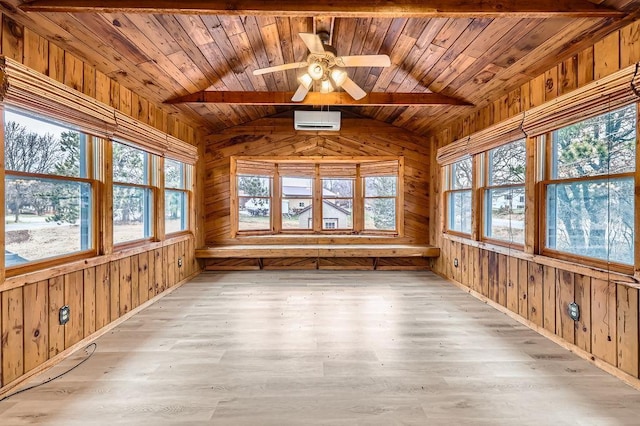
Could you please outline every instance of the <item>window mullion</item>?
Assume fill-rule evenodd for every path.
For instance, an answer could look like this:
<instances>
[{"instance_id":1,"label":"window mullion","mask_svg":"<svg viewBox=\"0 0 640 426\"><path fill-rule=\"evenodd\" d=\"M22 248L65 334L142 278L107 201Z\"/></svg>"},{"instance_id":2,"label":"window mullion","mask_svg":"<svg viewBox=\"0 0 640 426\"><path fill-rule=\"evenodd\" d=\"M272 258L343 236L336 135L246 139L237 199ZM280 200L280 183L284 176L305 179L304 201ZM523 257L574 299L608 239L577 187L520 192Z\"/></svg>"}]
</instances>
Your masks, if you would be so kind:
<instances>
[{"instance_id":1,"label":"window mullion","mask_svg":"<svg viewBox=\"0 0 640 426\"><path fill-rule=\"evenodd\" d=\"M272 190L271 192L272 200L270 201L272 214L271 215L271 229L273 233L280 233L282 230L282 180L278 169L278 165L276 163L274 174L272 181Z\"/></svg>"},{"instance_id":2,"label":"window mullion","mask_svg":"<svg viewBox=\"0 0 640 426\"><path fill-rule=\"evenodd\" d=\"M363 183L364 179L361 175L361 168L359 163L356 167L356 173L354 193L353 208L353 231L360 234L364 229L364 221L365 223L364 214L365 211L364 206L364 187Z\"/></svg>"}]
</instances>

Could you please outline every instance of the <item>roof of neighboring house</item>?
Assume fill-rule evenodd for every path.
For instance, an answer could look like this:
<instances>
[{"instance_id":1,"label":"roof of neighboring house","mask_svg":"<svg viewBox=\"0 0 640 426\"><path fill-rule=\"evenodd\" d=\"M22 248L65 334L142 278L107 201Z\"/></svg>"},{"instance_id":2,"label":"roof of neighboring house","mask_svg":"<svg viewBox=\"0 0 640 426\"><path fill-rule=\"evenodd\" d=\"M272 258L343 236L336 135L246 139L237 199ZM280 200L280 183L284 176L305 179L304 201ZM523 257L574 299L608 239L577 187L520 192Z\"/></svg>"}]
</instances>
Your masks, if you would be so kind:
<instances>
[{"instance_id":1,"label":"roof of neighboring house","mask_svg":"<svg viewBox=\"0 0 640 426\"><path fill-rule=\"evenodd\" d=\"M352 213L347 210L333 203L326 200L323 200L323 204L325 204L337 210L346 215L350 215ZM312 208L311 204L299 211L299 214L302 214Z\"/></svg>"}]
</instances>

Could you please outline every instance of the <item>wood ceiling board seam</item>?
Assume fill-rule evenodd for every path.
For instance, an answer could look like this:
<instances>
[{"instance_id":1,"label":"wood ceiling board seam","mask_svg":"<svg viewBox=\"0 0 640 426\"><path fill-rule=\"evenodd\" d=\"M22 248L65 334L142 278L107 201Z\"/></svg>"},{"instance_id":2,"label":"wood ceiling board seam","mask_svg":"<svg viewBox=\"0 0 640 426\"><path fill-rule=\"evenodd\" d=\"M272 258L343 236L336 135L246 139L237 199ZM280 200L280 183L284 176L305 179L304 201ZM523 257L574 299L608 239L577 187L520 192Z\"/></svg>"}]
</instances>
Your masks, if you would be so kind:
<instances>
[{"instance_id":1,"label":"wood ceiling board seam","mask_svg":"<svg viewBox=\"0 0 640 426\"><path fill-rule=\"evenodd\" d=\"M261 30L255 17L251 16L247 16L245 20L245 27L248 40L255 56L257 69L271 66L268 57L265 46L265 42L261 36ZM273 91L278 89L273 73L267 73L262 76L267 91Z\"/></svg>"},{"instance_id":2,"label":"wood ceiling board seam","mask_svg":"<svg viewBox=\"0 0 640 426\"><path fill-rule=\"evenodd\" d=\"M276 26L278 30L279 44L284 63L296 62L293 50L291 29L289 19L281 17L276 17ZM283 73L287 77L288 90L293 90L293 88L298 86L295 72L292 69Z\"/></svg>"},{"instance_id":3,"label":"wood ceiling board seam","mask_svg":"<svg viewBox=\"0 0 640 426\"><path fill-rule=\"evenodd\" d=\"M277 25L274 23L269 25L260 27L260 33L264 42L265 50L269 59L269 66L283 64L284 60L280 46ZM276 85L276 90L281 91L289 90L288 78L285 73L278 72L267 74L274 78Z\"/></svg>"},{"instance_id":4,"label":"wood ceiling board seam","mask_svg":"<svg viewBox=\"0 0 640 426\"><path fill-rule=\"evenodd\" d=\"M244 74L247 76L251 84L252 90L260 91L264 91L268 90L266 82L263 75L254 75L253 71L257 69L256 65L258 61L253 52L253 49L246 33L243 32L230 37L230 42L233 47L236 54L240 59L242 63L248 64L243 68L246 70Z\"/></svg>"},{"instance_id":5,"label":"wood ceiling board seam","mask_svg":"<svg viewBox=\"0 0 640 426\"><path fill-rule=\"evenodd\" d=\"M180 50L180 47L170 33L159 23L154 15L146 14L131 14L127 16L131 22L143 33L149 33L158 35L157 47L167 56Z\"/></svg>"},{"instance_id":6,"label":"wood ceiling board seam","mask_svg":"<svg viewBox=\"0 0 640 426\"><path fill-rule=\"evenodd\" d=\"M366 38L366 40L363 46L363 54L375 54L382 53L380 50L387 36L388 31L391 28L392 20L377 20L373 19L370 29L375 28L375 30L371 36ZM370 91L372 87L367 87L367 83L362 83L370 72L371 67L356 67L355 72L351 71L351 77L356 83L360 83L361 87L366 91Z\"/></svg>"},{"instance_id":7,"label":"wood ceiling board seam","mask_svg":"<svg viewBox=\"0 0 640 426\"><path fill-rule=\"evenodd\" d=\"M427 17L447 15L453 17L471 16L534 15L545 17L556 15L565 15L574 17L587 16L620 16L621 12L584 1L574 0L539 0L535 2L525 2L514 0L456 3L445 0L401 0L373 4L368 0L352 0L347 4L338 5L332 0L317 0L313 2L301 2L294 0L283 0L276 2L267 2L259 0L223 0L211 1L195 0L178 2L167 0L139 0L134 3L127 0L104 0L100 2L93 0L37 0L19 5L22 10L32 12L72 12L77 13L85 11L98 12L119 11L133 13L149 13L235 15L265 14L270 15L275 14L283 16L311 16L318 15L342 17L364 16L391 17L397 16L410 17Z\"/></svg>"}]
</instances>

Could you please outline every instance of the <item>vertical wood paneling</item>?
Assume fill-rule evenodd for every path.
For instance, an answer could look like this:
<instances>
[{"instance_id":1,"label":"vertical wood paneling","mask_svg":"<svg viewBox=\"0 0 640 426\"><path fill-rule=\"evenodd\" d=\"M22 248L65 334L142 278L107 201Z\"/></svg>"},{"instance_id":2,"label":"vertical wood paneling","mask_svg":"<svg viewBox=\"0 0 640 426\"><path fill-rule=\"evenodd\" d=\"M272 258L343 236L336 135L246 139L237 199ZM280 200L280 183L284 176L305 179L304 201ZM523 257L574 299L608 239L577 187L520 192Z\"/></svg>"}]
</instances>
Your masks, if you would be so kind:
<instances>
[{"instance_id":1,"label":"vertical wood paneling","mask_svg":"<svg viewBox=\"0 0 640 426\"><path fill-rule=\"evenodd\" d=\"M96 329L98 330L107 325L111 320L111 306L110 271L109 264L96 265L95 272L96 270Z\"/></svg>"},{"instance_id":2,"label":"vertical wood paneling","mask_svg":"<svg viewBox=\"0 0 640 426\"><path fill-rule=\"evenodd\" d=\"M25 46L24 57L24 65L42 74L47 75L48 73L48 65L49 55L48 42L37 34L25 27L24 34L24 42Z\"/></svg>"},{"instance_id":3,"label":"vertical wood paneling","mask_svg":"<svg viewBox=\"0 0 640 426\"><path fill-rule=\"evenodd\" d=\"M53 357L64 350L64 346L65 332L64 327L60 325L58 320L60 307L64 306L64 279L62 275L49 280L49 358Z\"/></svg>"},{"instance_id":4,"label":"vertical wood paneling","mask_svg":"<svg viewBox=\"0 0 640 426\"><path fill-rule=\"evenodd\" d=\"M155 249L154 252L155 259L154 266L155 294L161 293L165 288L164 276L163 259L163 249Z\"/></svg>"},{"instance_id":5,"label":"vertical wood paneling","mask_svg":"<svg viewBox=\"0 0 640 426\"><path fill-rule=\"evenodd\" d=\"M120 312L121 305L120 300L120 274L119 261L113 261L109 263L110 269L110 316L112 321L120 317L121 313Z\"/></svg>"},{"instance_id":6,"label":"vertical wood paneling","mask_svg":"<svg viewBox=\"0 0 640 426\"><path fill-rule=\"evenodd\" d=\"M620 56L619 32L615 32L594 44L594 78L597 80L607 76L619 70Z\"/></svg>"},{"instance_id":7,"label":"vertical wood paneling","mask_svg":"<svg viewBox=\"0 0 640 426\"><path fill-rule=\"evenodd\" d=\"M23 291L22 287L2 292L2 319L1 323L2 329L2 380L3 384L9 383L21 376L24 372L24 334Z\"/></svg>"},{"instance_id":8,"label":"vertical wood paneling","mask_svg":"<svg viewBox=\"0 0 640 426\"><path fill-rule=\"evenodd\" d=\"M539 326L543 326L544 319L543 304L543 269L542 265L533 262L529 262L529 273L528 294L527 301L528 299L529 320Z\"/></svg>"},{"instance_id":9,"label":"vertical wood paneling","mask_svg":"<svg viewBox=\"0 0 640 426\"><path fill-rule=\"evenodd\" d=\"M82 340L84 333L83 311L84 306L83 297L83 270L74 272L64 275L64 296L65 304L69 306L70 310L70 318L68 323L64 327L65 349Z\"/></svg>"},{"instance_id":10,"label":"vertical wood paneling","mask_svg":"<svg viewBox=\"0 0 640 426\"><path fill-rule=\"evenodd\" d=\"M60 82L64 82L64 50L58 47L54 44L49 44L49 77Z\"/></svg>"},{"instance_id":11,"label":"vertical wood paneling","mask_svg":"<svg viewBox=\"0 0 640 426\"><path fill-rule=\"evenodd\" d=\"M131 279L131 292L132 300L131 304L132 308L137 308L140 304L139 276L139 255L135 255L131 257L131 271L130 275Z\"/></svg>"},{"instance_id":12,"label":"vertical wood paneling","mask_svg":"<svg viewBox=\"0 0 640 426\"><path fill-rule=\"evenodd\" d=\"M597 357L613 365L617 365L616 344L616 331L617 323L616 308L617 298L616 285L600 279L591 279L591 301L592 339L591 343L592 349L592 353Z\"/></svg>"},{"instance_id":13,"label":"vertical wood paneling","mask_svg":"<svg viewBox=\"0 0 640 426\"><path fill-rule=\"evenodd\" d=\"M543 266L543 317L544 319L543 324L544 328L555 334L556 328L556 269L549 266Z\"/></svg>"},{"instance_id":14,"label":"vertical wood paneling","mask_svg":"<svg viewBox=\"0 0 640 426\"><path fill-rule=\"evenodd\" d=\"M23 37L24 31L24 27L13 20L4 14L2 16L2 54L17 61L22 62L23 58L24 42Z\"/></svg>"},{"instance_id":15,"label":"vertical wood paneling","mask_svg":"<svg viewBox=\"0 0 640 426\"><path fill-rule=\"evenodd\" d=\"M636 21L620 30L620 67L623 68L636 63L640 60L640 21Z\"/></svg>"},{"instance_id":16,"label":"vertical wood paneling","mask_svg":"<svg viewBox=\"0 0 640 426\"><path fill-rule=\"evenodd\" d=\"M556 314L556 334L571 343L575 343L575 335L574 331L575 327L574 321L568 316L568 305L574 301L574 274L568 271L561 270L563 271L558 271L556 282L556 292L558 300L556 304L557 305Z\"/></svg>"},{"instance_id":17,"label":"vertical wood paneling","mask_svg":"<svg viewBox=\"0 0 640 426\"><path fill-rule=\"evenodd\" d=\"M131 274L131 257L125 257L119 261L119 271L120 277L119 281L120 291L120 315L123 315L131 310L132 299Z\"/></svg>"},{"instance_id":18,"label":"vertical wood paneling","mask_svg":"<svg viewBox=\"0 0 640 426\"><path fill-rule=\"evenodd\" d=\"M138 275L139 297L139 303L142 304L146 302L149 298L149 271L148 266L149 252L144 252L138 255Z\"/></svg>"},{"instance_id":19,"label":"vertical wood paneling","mask_svg":"<svg viewBox=\"0 0 640 426\"><path fill-rule=\"evenodd\" d=\"M84 315L83 319L84 323L84 335L85 337L90 335L96 331L96 268L91 267L83 270L83 281L84 289L83 293L84 309Z\"/></svg>"},{"instance_id":20,"label":"vertical wood paneling","mask_svg":"<svg viewBox=\"0 0 640 426\"><path fill-rule=\"evenodd\" d=\"M575 302L580 306L580 317L579 321L575 322L575 344L580 348L588 352L591 352L591 314L592 310L591 305L591 278L577 273L574 277L575 289Z\"/></svg>"},{"instance_id":21,"label":"vertical wood paneling","mask_svg":"<svg viewBox=\"0 0 640 426\"><path fill-rule=\"evenodd\" d=\"M622 285L617 285L617 334L618 338L617 347L617 367L633 376L638 377L639 358L638 345L638 290Z\"/></svg>"},{"instance_id":22,"label":"vertical wood paneling","mask_svg":"<svg viewBox=\"0 0 640 426\"><path fill-rule=\"evenodd\" d=\"M497 282L498 292L498 303L503 306L506 306L507 302L507 284L509 277L508 263L506 255L498 254L497 258L498 266Z\"/></svg>"},{"instance_id":23,"label":"vertical wood paneling","mask_svg":"<svg viewBox=\"0 0 640 426\"><path fill-rule=\"evenodd\" d=\"M24 371L27 372L46 361L49 355L48 346L48 317L48 281L46 280L24 286L24 301Z\"/></svg>"},{"instance_id":24,"label":"vertical wood paneling","mask_svg":"<svg viewBox=\"0 0 640 426\"><path fill-rule=\"evenodd\" d=\"M513 312L518 313L519 307L519 293L518 289L519 273L519 260L514 257L509 257L505 256L505 258L508 263L507 290L506 299L506 306L509 310Z\"/></svg>"},{"instance_id":25,"label":"vertical wood paneling","mask_svg":"<svg viewBox=\"0 0 640 426\"><path fill-rule=\"evenodd\" d=\"M481 265L481 275L480 279L481 283L481 293L489 298L489 288L490 284L489 283L490 279L489 260L489 251L480 249Z\"/></svg>"},{"instance_id":26,"label":"vertical wood paneling","mask_svg":"<svg viewBox=\"0 0 640 426\"><path fill-rule=\"evenodd\" d=\"M488 268L489 290L489 297L494 301L499 303L500 294L499 281L499 269L498 254L492 251L488 251Z\"/></svg>"},{"instance_id":27,"label":"vertical wood paneling","mask_svg":"<svg viewBox=\"0 0 640 426\"><path fill-rule=\"evenodd\" d=\"M518 314L525 318L529 320L528 299L529 268L529 262L519 258L518 265Z\"/></svg>"}]
</instances>

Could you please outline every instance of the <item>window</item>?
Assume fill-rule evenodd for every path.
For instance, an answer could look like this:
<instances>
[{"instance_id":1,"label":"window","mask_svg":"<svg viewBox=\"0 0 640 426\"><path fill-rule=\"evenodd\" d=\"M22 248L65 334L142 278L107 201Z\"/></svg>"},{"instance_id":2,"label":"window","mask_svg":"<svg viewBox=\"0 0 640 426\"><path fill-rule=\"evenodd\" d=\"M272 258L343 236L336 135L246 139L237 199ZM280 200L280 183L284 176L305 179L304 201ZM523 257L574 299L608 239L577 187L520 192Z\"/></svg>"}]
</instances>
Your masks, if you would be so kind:
<instances>
[{"instance_id":1,"label":"window","mask_svg":"<svg viewBox=\"0 0 640 426\"><path fill-rule=\"evenodd\" d=\"M372 176L364 178L364 184L365 230L395 230L396 224L396 204L397 182L397 176Z\"/></svg>"},{"instance_id":2,"label":"window","mask_svg":"<svg viewBox=\"0 0 640 426\"><path fill-rule=\"evenodd\" d=\"M238 231L257 230L271 230L271 194L272 178L268 176L237 176L239 217L238 225Z\"/></svg>"},{"instance_id":3,"label":"window","mask_svg":"<svg viewBox=\"0 0 640 426\"><path fill-rule=\"evenodd\" d=\"M329 229L333 230L341 229L345 230L353 228L353 213L354 191L354 180L350 178L330 178L326 179L322 179L322 206L323 228L325 230Z\"/></svg>"},{"instance_id":4,"label":"window","mask_svg":"<svg viewBox=\"0 0 640 426\"><path fill-rule=\"evenodd\" d=\"M188 195L187 182L189 166L179 161L169 159L165 159L164 166L165 188L165 234L169 234L184 231L188 229Z\"/></svg>"},{"instance_id":5,"label":"window","mask_svg":"<svg viewBox=\"0 0 640 426\"><path fill-rule=\"evenodd\" d=\"M471 158L466 158L450 165L448 168L446 197L447 203L447 226L448 230L467 234L471 233L472 193L472 162Z\"/></svg>"},{"instance_id":6,"label":"window","mask_svg":"<svg viewBox=\"0 0 640 426\"><path fill-rule=\"evenodd\" d=\"M311 229L313 226L313 178L308 178L282 176L281 181L282 205L282 230L301 229Z\"/></svg>"},{"instance_id":7,"label":"window","mask_svg":"<svg viewBox=\"0 0 640 426\"><path fill-rule=\"evenodd\" d=\"M545 182L546 206L545 248L580 256L629 265L634 263L634 183L636 131L636 104L580 122L553 132L548 150L551 154L550 165Z\"/></svg>"},{"instance_id":8,"label":"window","mask_svg":"<svg viewBox=\"0 0 640 426\"><path fill-rule=\"evenodd\" d=\"M153 223L153 188L151 184L151 154L124 144L113 142L113 242L116 244L150 238L154 236Z\"/></svg>"},{"instance_id":9,"label":"window","mask_svg":"<svg viewBox=\"0 0 640 426\"><path fill-rule=\"evenodd\" d=\"M91 177L91 162L90 153L91 137L79 132L34 116L12 111L5 111L4 131L5 169L5 263L7 267L38 261L46 258L62 256L94 249L93 206L93 181Z\"/></svg>"},{"instance_id":10,"label":"window","mask_svg":"<svg viewBox=\"0 0 640 426\"><path fill-rule=\"evenodd\" d=\"M524 216L526 149L524 140L520 140L490 150L485 156L486 160L486 181L484 205L484 236L488 238L518 244L524 244Z\"/></svg>"}]
</instances>

